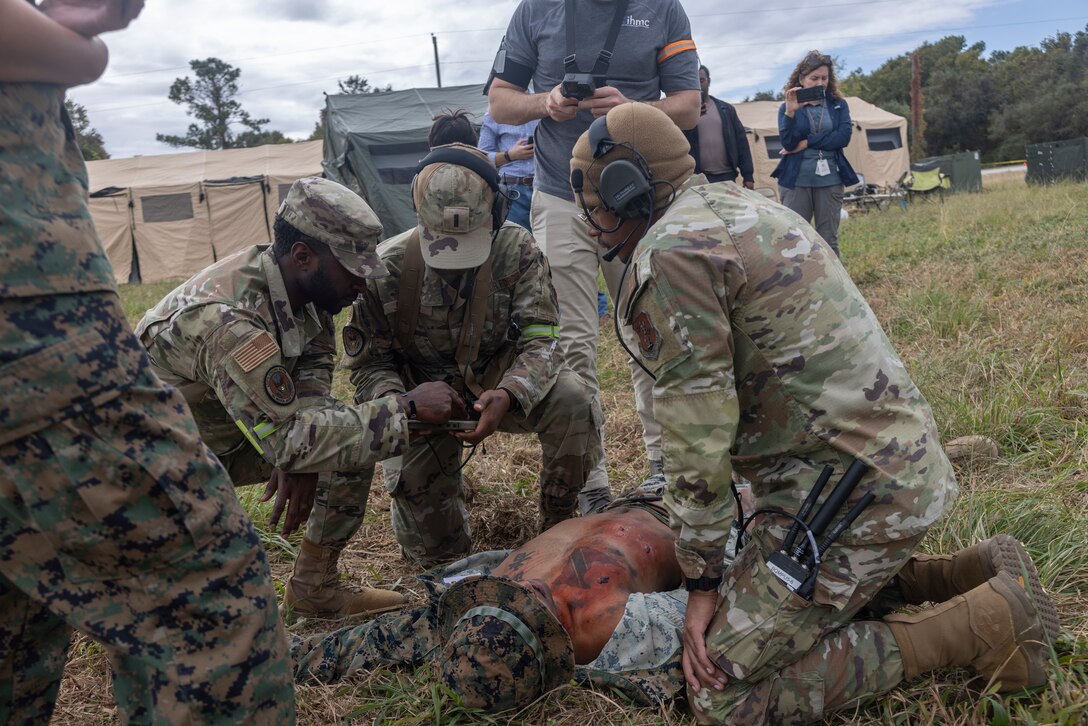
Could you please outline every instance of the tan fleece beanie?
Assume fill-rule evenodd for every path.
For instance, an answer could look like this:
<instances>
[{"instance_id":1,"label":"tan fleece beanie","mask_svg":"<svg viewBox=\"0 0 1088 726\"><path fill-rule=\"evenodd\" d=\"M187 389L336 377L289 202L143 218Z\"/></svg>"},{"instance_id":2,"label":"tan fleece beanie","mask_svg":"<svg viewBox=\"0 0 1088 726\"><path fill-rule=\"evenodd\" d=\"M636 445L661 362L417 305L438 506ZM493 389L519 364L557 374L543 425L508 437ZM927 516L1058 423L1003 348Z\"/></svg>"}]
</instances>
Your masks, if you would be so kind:
<instances>
[{"instance_id":1,"label":"tan fleece beanie","mask_svg":"<svg viewBox=\"0 0 1088 726\"><path fill-rule=\"evenodd\" d=\"M605 117L610 138L618 144L626 142L643 156L650 168L653 180L669 181L677 189L692 175L696 164L690 153L690 147L681 130L663 111L644 103L631 102L614 107ZM584 177L583 194L587 207L592 210L601 203L597 190L602 170L608 162L619 159L635 159L631 149L624 146L618 146L594 161L587 130L577 141L572 152L571 170L580 169ZM656 205L664 205L669 199L672 191L666 184L656 184L654 188Z\"/></svg>"}]
</instances>

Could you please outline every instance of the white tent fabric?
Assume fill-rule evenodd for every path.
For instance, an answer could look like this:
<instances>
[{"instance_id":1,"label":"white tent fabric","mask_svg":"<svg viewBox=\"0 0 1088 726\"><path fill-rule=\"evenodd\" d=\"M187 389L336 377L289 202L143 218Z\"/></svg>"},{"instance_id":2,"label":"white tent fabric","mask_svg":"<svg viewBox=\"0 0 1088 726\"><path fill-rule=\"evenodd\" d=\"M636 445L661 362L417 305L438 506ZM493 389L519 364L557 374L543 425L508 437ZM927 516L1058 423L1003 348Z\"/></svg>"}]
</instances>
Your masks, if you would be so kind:
<instances>
[{"instance_id":1,"label":"white tent fabric","mask_svg":"<svg viewBox=\"0 0 1088 726\"><path fill-rule=\"evenodd\" d=\"M248 246L269 241L275 211L290 184L297 178L321 174L322 141L314 141L215 151L197 151L163 155L94 161L87 164L92 197L91 212L119 282L129 282L133 263L133 248L139 265L139 280L147 282L191 276L216 260Z\"/></svg>"},{"instance_id":2,"label":"white tent fabric","mask_svg":"<svg viewBox=\"0 0 1088 726\"><path fill-rule=\"evenodd\" d=\"M907 122L905 118L888 112L857 97L847 97L854 127L850 143L845 150L846 157L857 173L869 184L884 186L894 184L909 168L909 153L907 147ZM753 156L756 187L778 191L777 181L770 176L779 162L778 111L781 101L759 101L734 104L741 121L748 131L747 135Z\"/></svg>"}]
</instances>

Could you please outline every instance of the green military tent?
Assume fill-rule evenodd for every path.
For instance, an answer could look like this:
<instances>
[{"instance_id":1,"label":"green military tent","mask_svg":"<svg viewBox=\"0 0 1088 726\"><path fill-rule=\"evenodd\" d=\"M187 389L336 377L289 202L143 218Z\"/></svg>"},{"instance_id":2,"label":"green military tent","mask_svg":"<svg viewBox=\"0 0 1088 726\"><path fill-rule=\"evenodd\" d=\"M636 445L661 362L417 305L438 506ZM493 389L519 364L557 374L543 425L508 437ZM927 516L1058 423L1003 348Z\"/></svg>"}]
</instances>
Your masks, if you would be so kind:
<instances>
[{"instance_id":1,"label":"green military tent","mask_svg":"<svg viewBox=\"0 0 1088 726\"><path fill-rule=\"evenodd\" d=\"M322 164L325 176L346 185L362 195L378 215L384 225L384 236L389 237L416 225L416 218L410 194L410 185L417 163L428 152L427 135L434 116L446 109L463 109L469 112L477 125L481 123L488 104L481 84L440 88L420 88L373 94L340 94L327 96L324 120L324 155Z\"/></svg>"}]
</instances>

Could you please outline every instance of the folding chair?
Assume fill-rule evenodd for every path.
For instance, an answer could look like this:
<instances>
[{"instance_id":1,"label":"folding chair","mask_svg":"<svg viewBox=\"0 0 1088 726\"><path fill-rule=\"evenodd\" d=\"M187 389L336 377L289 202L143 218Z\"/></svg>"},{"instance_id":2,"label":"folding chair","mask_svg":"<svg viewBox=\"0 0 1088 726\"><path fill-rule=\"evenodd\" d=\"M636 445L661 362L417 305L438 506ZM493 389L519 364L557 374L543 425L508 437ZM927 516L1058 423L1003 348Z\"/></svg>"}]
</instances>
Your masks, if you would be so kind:
<instances>
[{"instance_id":1,"label":"folding chair","mask_svg":"<svg viewBox=\"0 0 1088 726\"><path fill-rule=\"evenodd\" d=\"M906 190L908 201L912 201L915 195L927 198L935 192L942 202L944 190L950 188L952 178L942 172L938 162L929 162L925 163L911 163L909 171L904 174L900 181L900 185Z\"/></svg>"}]
</instances>

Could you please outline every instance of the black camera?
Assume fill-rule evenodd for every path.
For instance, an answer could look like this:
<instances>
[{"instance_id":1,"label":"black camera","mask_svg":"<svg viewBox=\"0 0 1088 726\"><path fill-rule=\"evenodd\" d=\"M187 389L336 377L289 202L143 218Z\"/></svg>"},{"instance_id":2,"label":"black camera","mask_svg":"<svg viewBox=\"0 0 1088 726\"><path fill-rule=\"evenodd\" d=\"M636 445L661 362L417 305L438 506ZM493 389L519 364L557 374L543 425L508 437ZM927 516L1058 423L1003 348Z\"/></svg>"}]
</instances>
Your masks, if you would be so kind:
<instances>
[{"instance_id":1,"label":"black camera","mask_svg":"<svg viewBox=\"0 0 1088 726\"><path fill-rule=\"evenodd\" d=\"M824 87L816 85L811 87L799 89L795 95L796 100L798 104L809 102L822 100L825 95L825 91Z\"/></svg>"},{"instance_id":2,"label":"black camera","mask_svg":"<svg viewBox=\"0 0 1088 726\"><path fill-rule=\"evenodd\" d=\"M566 73L561 83L561 92L564 97L580 100L590 97L594 94L598 86L595 77L589 73Z\"/></svg>"}]
</instances>

